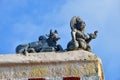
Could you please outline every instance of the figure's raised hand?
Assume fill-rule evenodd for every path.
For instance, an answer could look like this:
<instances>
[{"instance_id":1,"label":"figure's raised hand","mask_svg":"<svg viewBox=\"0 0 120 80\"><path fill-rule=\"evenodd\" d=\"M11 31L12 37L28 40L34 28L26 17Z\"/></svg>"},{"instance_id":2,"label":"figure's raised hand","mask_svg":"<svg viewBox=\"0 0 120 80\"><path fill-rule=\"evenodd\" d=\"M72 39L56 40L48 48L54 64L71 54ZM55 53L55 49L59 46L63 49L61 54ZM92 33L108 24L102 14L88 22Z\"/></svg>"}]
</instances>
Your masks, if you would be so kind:
<instances>
[{"instance_id":1,"label":"figure's raised hand","mask_svg":"<svg viewBox=\"0 0 120 80\"><path fill-rule=\"evenodd\" d=\"M97 36L98 31L94 31L94 33L88 33L88 34L91 39L95 39Z\"/></svg>"},{"instance_id":2,"label":"figure's raised hand","mask_svg":"<svg viewBox=\"0 0 120 80\"><path fill-rule=\"evenodd\" d=\"M97 37L98 31L96 31L98 30L94 31L94 39Z\"/></svg>"}]
</instances>

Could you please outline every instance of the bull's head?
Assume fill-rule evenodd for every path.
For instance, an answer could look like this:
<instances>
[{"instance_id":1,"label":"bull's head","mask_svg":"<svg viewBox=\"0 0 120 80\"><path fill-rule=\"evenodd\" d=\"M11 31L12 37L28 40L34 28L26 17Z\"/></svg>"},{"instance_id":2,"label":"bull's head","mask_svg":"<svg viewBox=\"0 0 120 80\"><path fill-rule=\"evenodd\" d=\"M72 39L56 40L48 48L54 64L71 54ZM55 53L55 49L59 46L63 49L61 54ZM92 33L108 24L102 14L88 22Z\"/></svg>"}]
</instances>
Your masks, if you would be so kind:
<instances>
[{"instance_id":1,"label":"bull's head","mask_svg":"<svg viewBox=\"0 0 120 80\"><path fill-rule=\"evenodd\" d=\"M58 41L60 38L56 29L55 31L50 30L50 34L46 36L48 37L48 38L54 41Z\"/></svg>"}]
</instances>

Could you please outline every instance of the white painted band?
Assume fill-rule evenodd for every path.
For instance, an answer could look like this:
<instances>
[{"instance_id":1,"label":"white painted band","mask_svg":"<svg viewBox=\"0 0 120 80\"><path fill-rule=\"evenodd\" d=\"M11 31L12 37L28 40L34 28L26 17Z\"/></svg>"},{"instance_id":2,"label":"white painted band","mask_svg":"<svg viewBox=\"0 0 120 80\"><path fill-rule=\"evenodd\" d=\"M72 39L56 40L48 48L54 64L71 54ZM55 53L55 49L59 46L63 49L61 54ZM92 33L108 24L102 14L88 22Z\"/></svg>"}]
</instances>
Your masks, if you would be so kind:
<instances>
[{"instance_id":1,"label":"white painted band","mask_svg":"<svg viewBox=\"0 0 120 80\"><path fill-rule=\"evenodd\" d=\"M100 77L98 76L92 76L90 77L83 77L79 79L81 80L100 80ZM45 78L45 80L64 80L64 78ZM20 79L9 79L12 80L24 80L33 79L31 78L24 78ZM69 76L68 79L69 80L71 80ZM38 78L36 78L37 80L38 80ZM40 77L39 79L40 80Z\"/></svg>"}]
</instances>

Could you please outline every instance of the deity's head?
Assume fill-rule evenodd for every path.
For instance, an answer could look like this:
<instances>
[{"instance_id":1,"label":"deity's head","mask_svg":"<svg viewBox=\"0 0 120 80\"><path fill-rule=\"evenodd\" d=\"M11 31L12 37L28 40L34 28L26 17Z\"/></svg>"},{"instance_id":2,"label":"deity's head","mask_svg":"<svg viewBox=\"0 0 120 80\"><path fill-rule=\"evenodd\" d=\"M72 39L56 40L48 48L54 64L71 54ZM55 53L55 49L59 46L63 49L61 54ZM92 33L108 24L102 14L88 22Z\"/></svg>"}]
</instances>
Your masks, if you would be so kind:
<instances>
[{"instance_id":1,"label":"deity's head","mask_svg":"<svg viewBox=\"0 0 120 80\"><path fill-rule=\"evenodd\" d=\"M86 24L85 23L80 17L76 17L76 22L75 26L76 24L76 29L84 32Z\"/></svg>"}]
</instances>

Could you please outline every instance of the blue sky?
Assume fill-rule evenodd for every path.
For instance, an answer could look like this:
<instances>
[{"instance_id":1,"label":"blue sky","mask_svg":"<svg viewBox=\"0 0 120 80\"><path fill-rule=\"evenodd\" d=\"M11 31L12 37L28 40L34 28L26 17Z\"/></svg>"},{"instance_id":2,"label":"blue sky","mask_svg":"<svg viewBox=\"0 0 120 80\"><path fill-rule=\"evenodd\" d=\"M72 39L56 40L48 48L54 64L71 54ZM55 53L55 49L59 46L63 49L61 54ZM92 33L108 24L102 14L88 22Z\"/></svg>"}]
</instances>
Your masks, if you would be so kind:
<instances>
[{"instance_id":1,"label":"blue sky","mask_svg":"<svg viewBox=\"0 0 120 80\"><path fill-rule=\"evenodd\" d=\"M93 32L94 30L98 30L99 32L97 39L93 40L91 43L91 45L93 49L93 53L100 57L102 59L105 76L106 80L120 80L120 69L119 71L120 65L119 61L120 51L119 50L120 42L120 0L0 0L0 38L0 54L15 54L15 49L17 45L22 43L26 43L38 40L38 36L43 35L49 33L50 28L51 29L57 29L61 38L57 43L61 44L65 49L67 44L71 39L70 31L70 19L74 16L80 16L86 23L86 33Z\"/></svg>"}]
</instances>

